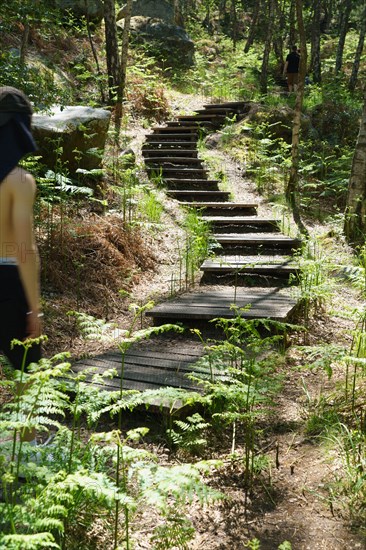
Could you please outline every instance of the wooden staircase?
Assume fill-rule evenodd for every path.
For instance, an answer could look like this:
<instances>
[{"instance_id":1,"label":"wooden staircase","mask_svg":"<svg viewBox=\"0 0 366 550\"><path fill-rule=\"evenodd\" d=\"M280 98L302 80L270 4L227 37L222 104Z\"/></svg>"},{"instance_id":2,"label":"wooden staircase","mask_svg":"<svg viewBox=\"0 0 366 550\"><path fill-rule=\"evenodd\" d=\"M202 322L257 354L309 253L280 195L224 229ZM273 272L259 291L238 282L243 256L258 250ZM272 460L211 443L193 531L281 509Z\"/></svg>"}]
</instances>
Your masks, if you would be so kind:
<instances>
[{"instance_id":1,"label":"wooden staircase","mask_svg":"<svg viewBox=\"0 0 366 550\"><path fill-rule=\"evenodd\" d=\"M222 104L207 104L193 115L179 117L163 126L153 128L153 133L148 135L142 150L147 171L151 178L158 177L165 183L167 195L179 200L180 205L197 209L210 226L217 245L215 257L206 258L201 267L202 274L201 291L188 293L155 307L147 315L153 317L155 323L170 321L204 320L234 315L231 306L233 300L241 307L250 307L242 314L248 318L260 316L287 321L296 306L295 302L282 288L289 283L289 276L296 276L298 268L292 254L301 246L300 240L288 237L281 233L278 219L257 215L258 204L230 201L230 193L220 190L218 181L209 178L209 174L198 154L197 143L201 132L216 130L228 119L235 117L237 120L245 116L251 105L247 102L230 102ZM235 301L232 289L212 290L212 285L232 285L235 289ZM236 288L247 283L251 288L250 292L241 288L239 293ZM262 287L274 287L275 291ZM253 284L258 286L257 290L253 289Z\"/></svg>"},{"instance_id":2,"label":"wooden staircase","mask_svg":"<svg viewBox=\"0 0 366 550\"><path fill-rule=\"evenodd\" d=\"M207 105L191 116L182 116L162 127L157 127L147 136L142 151L149 176L163 181L168 195L178 200L182 206L197 209L211 226L213 236L217 244L216 255L205 260L201 266L202 276L199 290L187 292L156 306L145 314L152 317L155 324L182 322L186 325L202 328L210 321L217 318L233 318L236 314L232 304L239 308L242 317L248 319L264 318L281 321L289 321L297 303L289 294L287 288L290 275L296 275L297 267L292 255L301 245L301 241L282 234L278 220L258 215L256 203L232 202L228 192L220 190L218 181L211 179L197 152L197 141L203 129L215 130L220 127L227 117L240 119L249 110L249 102L231 102ZM145 342L137 342L128 351L124 359L123 388L138 390L155 389L166 386L196 390L195 383L185 375L201 370L196 364L205 351L203 344L193 337L166 334ZM121 366L120 350L112 350L80 361L72 368L77 372L93 367L100 374L111 368L117 369L117 376L107 380L103 388L113 390L120 388ZM153 402L158 408L167 407L170 411L181 406L180 402L160 402ZM93 383L91 374L87 374L87 380Z\"/></svg>"}]
</instances>

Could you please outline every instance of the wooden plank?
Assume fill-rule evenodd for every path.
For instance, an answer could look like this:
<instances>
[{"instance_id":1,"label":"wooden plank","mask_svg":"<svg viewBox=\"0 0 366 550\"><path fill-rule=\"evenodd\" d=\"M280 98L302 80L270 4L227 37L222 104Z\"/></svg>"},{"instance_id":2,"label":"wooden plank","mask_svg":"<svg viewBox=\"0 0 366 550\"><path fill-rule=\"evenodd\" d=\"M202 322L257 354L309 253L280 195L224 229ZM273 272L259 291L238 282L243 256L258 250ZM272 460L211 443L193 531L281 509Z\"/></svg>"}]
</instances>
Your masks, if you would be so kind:
<instances>
[{"instance_id":1,"label":"wooden plank","mask_svg":"<svg viewBox=\"0 0 366 550\"><path fill-rule=\"evenodd\" d=\"M190 165L194 164L202 166L203 162L201 159L189 157L175 156L169 156L165 157L161 156L162 157L145 157L145 164L160 164L164 163L165 167L167 163L170 165L178 164L179 165L183 164L184 165Z\"/></svg>"},{"instance_id":2,"label":"wooden plank","mask_svg":"<svg viewBox=\"0 0 366 550\"><path fill-rule=\"evenodd\" d=\"M184 142L193 142L197 143L198 138L197 134L189 133L186 134L182 133L174 133L170 131L170 133L152 134L147 135L145 138L147 142L158 142L164 144L166 147L166 142L172 142L176 141L180 143L187 144Z\"/></svg>"},{"instance_id":3,"label":"wooden plank","mask_svg":"<svg viewBox=\"0 0 366 550\"><path fill-rule=\"evenodd\" d=\"M261 289L257 291L250 289L241 289L237 288L236 292L232 289L229 291L210 291L190 293L180 296L169 302L156 306L146 314L156 319L161 318L192 319L210 320L216 317L233 318L235 313L229 308L234 302L240 309L250 305L250 309L242 313L244 318L259 318L263 317L281 320L286 320L294 309L297 302L286 294L279 293L277 289Z\"/></svg>"},{"instance_id":4,"label":"wooden plank","mask_svg":"<svg viewBox=\"0 0 366 550\"><path fill-rule=\"evenodd\" d=\"M203 185L204 187L208 187L211 185L216 185L216 186L220 183L219 180L206 179L202 178L193 178L195 177L187 178L174 178L170 177L165 179L166 183L171 184L187 185L191 184L198 185Z\"/></svg>"},{"instance_id":5,"label":"wooden plank","mask_svg":"<svg viewBox=\"0 0 366 550\"><path fill-rule=\"evenodd\" d=\"M246 216L246 217L237 216L233 217L219 216L203 216L203 219L207 221L212 222L216 224L238 224L236 225L244 224L244 225L248 224L265 225L269 224L278 225L278 220L273 218L255 217L257 216L250 217Z\"/></svg>"},{"instance_id":6,"label":"wooden plank","mask_svg":"<svg viewBox=\"0 0 366 550\"><path fill-rule=\"evenodd\" d=\"M245 108L250 107L251 103L252 102L244 101L234 101L230 102L214 103L209 104L205 104L204 107L205 109L226 108Z\"/></svg>"},{"instance_id":7,"label":"wooden plank","mask_svg":"<svg viewBox=\"0 0 366 550\"><path fill-rule=\"evenodd\" d=\"M196 141L192 139L188 140L180 141L178 139L171 141L167 139L161 140L156 140L154 135L154 140L146 141L142 147L143 150L148 149L153 149L160 150L169 148L174 150L179 149L177 150L184 149L190 149L194 151L197 151L196 145Z\"/></svg>"},{"instance_id":8,"label":"wooden plank","mask_svg":"<svg viewBox=\"0 0 366 550\"><path fill-rule=\"evenodd\" d=\"M152 129L155 135L156 134L166 133L175 134L179 134L179 135L187 133L190 134L198 134L198 129L196 125L191 125L193 126L171 126L153 127Z\"/></svg>"},{"instance_id":9,"label":"wooden plank","mask_svg":"<svg viewBox=\"0 0 366 550\"><path fill-rule=\"evenodd\" d=\"M251 233L239 234L231 233L229 234L214 234L213 237L220 243L248 244L259 245L267 245L290 246L293 248L298 248L301 244L301 239L288 237L282 234L264 233Z\"/></svg>"},{"instance_id":10,"label":"wooden plank","mask_svg":"<svg viewBox=\"0 0 366 550\"><path fill-rule=\"evenodd\" d=\"M229 201L225 202L193 202L190 206L197 208L225 208L229 210L232 209L241 209L241 208L245 209L247 208L251 209L259 207L257 203L248 203L232 202Z\"/></svg>"},{"instance_id":11,"label":"wooden plank","mask_svg":"<svg viewBox=\"0 0 366 550\"><path fill-rule=\"evenodd\" d=\"M160 157L169 156L167 157L173 156L197 158L198 152L196 149L185 149L163 148L158 148L154 149L142 149L142 153L145 159L148 158L156 157L156 156Z\"/></svg>"},{"instance_id":12,"label":"wooden plank","mask_svg":"<svg viewBox=\"0 0 366 550\"><path fill-rule=\"evenodd\" d=\"M217 198L218 202L221 199L225 198L229 199L230 194L229 192L212 190L214 191L200 190L175 190L171 189L166 191L167 194L173 196L177 198L181 201L184 199L184 202L181 202L181 204L188 205L197 197L201 197L201 200L206 198L208 201Z\"/></svg>"}]
</instances>

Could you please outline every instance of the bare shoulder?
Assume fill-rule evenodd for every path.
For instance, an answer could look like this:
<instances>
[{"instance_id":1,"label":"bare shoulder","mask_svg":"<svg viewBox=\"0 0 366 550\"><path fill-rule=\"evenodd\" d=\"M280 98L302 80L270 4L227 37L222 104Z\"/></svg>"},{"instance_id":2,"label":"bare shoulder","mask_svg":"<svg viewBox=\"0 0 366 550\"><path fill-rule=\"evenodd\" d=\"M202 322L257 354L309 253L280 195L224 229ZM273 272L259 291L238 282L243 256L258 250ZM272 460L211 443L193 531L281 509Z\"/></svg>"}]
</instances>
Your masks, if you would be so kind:
<instances>
[{"instance_id":1,"label":"bare shoulder","mask_svg":"<svg viewBox=\"0 0 366 550\"><path fill-rule=\"evenodd\" d=\"M27 171L20 167L16 167L7 177L4 183L10 188L12 192L16 194L21 193L25 197L30 197L35 195L36 185L34 177Z\"/></svg>"}]
</instances>

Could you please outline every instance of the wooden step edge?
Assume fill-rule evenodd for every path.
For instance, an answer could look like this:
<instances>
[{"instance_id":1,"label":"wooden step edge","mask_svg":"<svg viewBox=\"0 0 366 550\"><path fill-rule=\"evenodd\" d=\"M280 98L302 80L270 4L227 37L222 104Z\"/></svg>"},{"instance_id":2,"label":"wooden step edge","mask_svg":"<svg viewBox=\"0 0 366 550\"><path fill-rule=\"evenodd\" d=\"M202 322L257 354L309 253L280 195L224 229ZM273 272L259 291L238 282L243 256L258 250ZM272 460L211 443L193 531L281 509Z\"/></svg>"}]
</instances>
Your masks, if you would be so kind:
<instances>
[{"instance_id":1,"label":"wooden step edge","mask_svg":"<svg viewBox=\"0 0 366 550\"><path fill-rule=\"evenodd\" d=\"M232 209L257 209L258 205L257 203L237 203L229 201L225 202L217 202L211 203L207 202L203 203L199 202L194 202L193 201L192 206L198 208L211 208L209 207L216 208L220 208L229 210Z\"/></svg>"},{"instance_id":2,"label":"wooden step edge","mask_svg":"<svg viewBox=\"0 0 366 550\"><path fill-rule=\"evenodd\" d=\"M249 217L245 217L233 216L229 217L221 216L203 216L202 219L208 221L219 224L239 224L243 223L248 224L266 225L269 224L279 226L279 220L270 218L256 217L257 216Z\"/></svg>"},{"instance_id":3,"label":"wooden step edge","mask_svg":"<svg viewBox=\"0 0 366 550\"><path fill-rule=\"evenodd\" d=\"M260 236L260 234L242 234L238 233L236 234L214 234L213 237L220 243L237 244L241 245L241 242L246 245L250 245L252 243L256 245L260 243L267 244L282 246L292 246L292 248L297 248L301 247L302 243L301 239L288 237L284 236L276 236L272 233L265 234L265 236Z\"/></svg>"}]
</instances>

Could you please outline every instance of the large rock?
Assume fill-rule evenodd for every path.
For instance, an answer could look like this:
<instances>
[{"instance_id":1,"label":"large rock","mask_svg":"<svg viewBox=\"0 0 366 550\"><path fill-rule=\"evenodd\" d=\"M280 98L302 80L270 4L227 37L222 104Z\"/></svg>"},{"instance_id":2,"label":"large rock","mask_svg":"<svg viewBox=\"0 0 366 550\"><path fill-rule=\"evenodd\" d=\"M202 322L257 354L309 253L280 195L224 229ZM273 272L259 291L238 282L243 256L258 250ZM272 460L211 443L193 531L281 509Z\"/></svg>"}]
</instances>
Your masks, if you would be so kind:
<instances>
[{"instance_id":1,"label":"large rock","mask_svg":"<svg viewBox=\"0 0 366 550\"><path fill-rule=\"evenodd\" d=\"M175 16L174 7L168 2L164 0L160 0L158 3L156 0L133 0L132 5L132 17L139 16L161 19L163 21L169 24L175 24ZM126 5L124 5L118 13L117 20L120 20L124 18L126 13Z\"/></svg>"},{"instance_id":2,"label":"large rock","mask_svg":"<svg viewBox=\"0 0 366 550\"><path fill-rule=\"evenodd\" d=\"M56 0L57 6L64 11L71 10L75 15L80 16L84 16L88 15L91 19L96 20L100 20L103 18L104 10L103 0L87 0L87 3L83 0Z\"/></svg>"},{"instance_id":3,"label":"large rock","mask_svg":"<svg viewBox=\"0 0 366 550\"><path fill-rule=\"evenodd\" d=\"M183 28L167 23L162 20L149 17L139 16L131 17L131 34L134 40L142 43L147 47L148 51L166 67L184 66L188 67L194 65L194 43L189 37ZM121 28L123 28L124 21L122 20L116 23Z\"/></svg>"},{"instance_id":4,"label":"large rock","mask_svg":"<svg viewBox=\"0 0 366 550\"><path fill-rule=\"evenodd\" d=\"M41 162L53 171L58 156L71 175L79 168L90 170L100 167L106 140L111 114L108 110L79 106L70 106L61 110L59 107L54 107L50 114L34 114L32 124L33 132L42 157Z\"/></svg>"}]
</instances>

